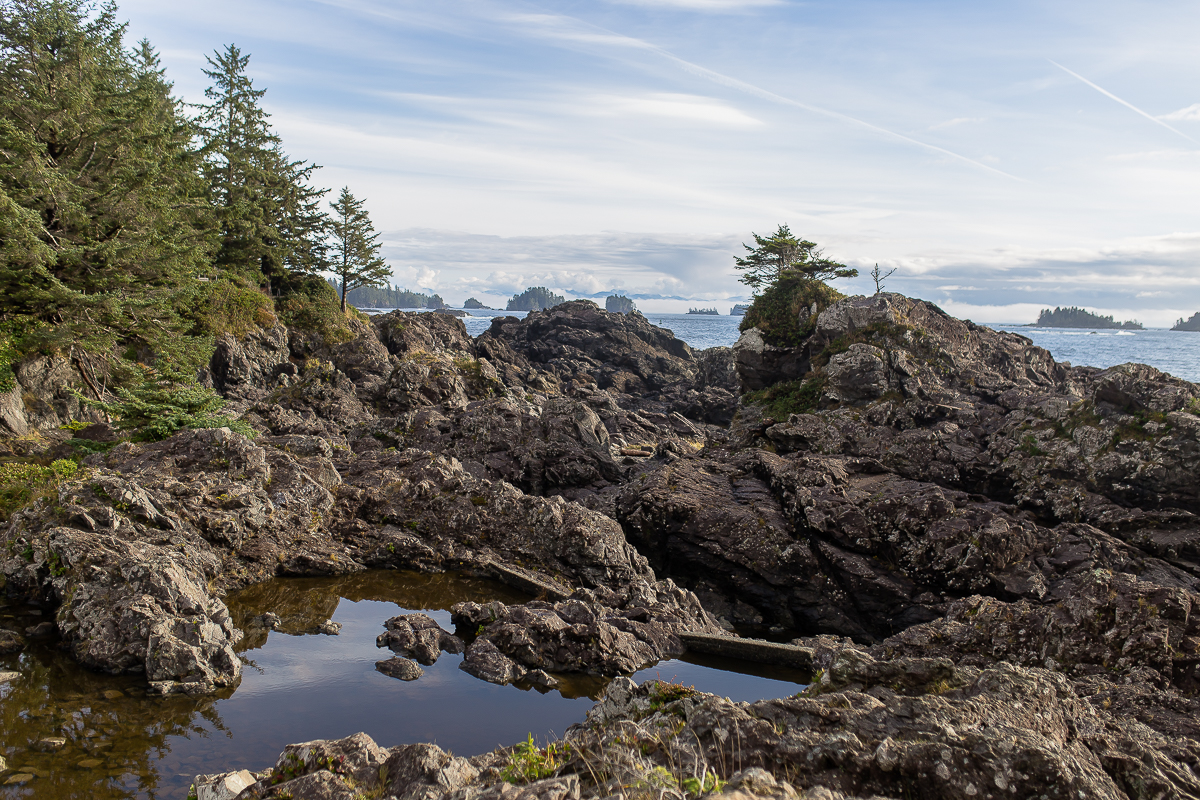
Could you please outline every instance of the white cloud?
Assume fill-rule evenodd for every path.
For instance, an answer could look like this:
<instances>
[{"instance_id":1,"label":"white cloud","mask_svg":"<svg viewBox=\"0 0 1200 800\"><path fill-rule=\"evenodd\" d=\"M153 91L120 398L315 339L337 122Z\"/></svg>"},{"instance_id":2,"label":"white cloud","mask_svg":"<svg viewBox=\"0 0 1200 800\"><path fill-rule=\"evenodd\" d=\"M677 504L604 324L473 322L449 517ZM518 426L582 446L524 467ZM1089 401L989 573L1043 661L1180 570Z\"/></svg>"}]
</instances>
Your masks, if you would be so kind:
<instances>
[{"instance_id":1,"label":"white cloud","mask_svg":"<svg viewBox=\"0 0 1200 800\"><path fill-rule=\"evenodd\" d=\"M1177 120L1200 121L1200 102L1158 117L1158 119L1165 120Z\"/></svg>"},{"instance_id":2,"label":"white cloud","mask_svg":"<svg viewBox=\"0 0 1200 800\"><path fill-rule=\"evenodd\" d=\"M948 128L970 123L980 123L986 121L986 118L980 117L958 117L930 126L929 130L936 130Z\"/></svg>"},{"instance_id":3,"label":"white cloud","mask_svg":"<svg viewBox=\"0 0 1200 800\"><path fill-rule=\"evenodd\" d=\"M698 11L713 11L720 12L737 11L763 7L784 5L784 0L608 0L621 4L654 7L662 7L677 8Z\"/></svg>"},{"instance_id":4,"label":"white cloud","mask_svg":"<svg viewBox=\"0 0 1200 800\"><path fill-rule=\"evenodd\" d=\"M595 95L579 107L584 113L647 116L727 126L750 127L762 125L761 121L724 102L711 98L694 95L667 93L653 93L640 96Z\"/></svg>"}]
</instances>

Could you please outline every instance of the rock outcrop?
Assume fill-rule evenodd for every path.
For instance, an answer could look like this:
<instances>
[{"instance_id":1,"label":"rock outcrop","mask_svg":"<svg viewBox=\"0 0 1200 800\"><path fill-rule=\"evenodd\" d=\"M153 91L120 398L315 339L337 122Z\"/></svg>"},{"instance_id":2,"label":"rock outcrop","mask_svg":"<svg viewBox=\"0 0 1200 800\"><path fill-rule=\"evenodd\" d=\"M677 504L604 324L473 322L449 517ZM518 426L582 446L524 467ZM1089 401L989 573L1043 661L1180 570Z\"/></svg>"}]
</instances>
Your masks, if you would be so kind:
<instances>
[{"instance_id":1,"label":"rock outcrop","mask_svg":"<svg viewBox=\"0 0 1200 800\"><path fill-rule=\"evenodd\" d=\"M226 430L186 431L158 444L120 444L84 460L78 477L10 519L0 560L7 591L56 609L52 627L81 662L106 671L143 671L155 692L205 693L236 683L241 665L231 648L244 633L258 643L268 630L336 630L325 607L234 624L220 594L273 576L342 575L376 567L504 575L545 592L531 603L467 602L455 607L456 636L419 613L391 619L378 643L399 654L376 665L382 673L411 681L443 652L464 652L463 669L485 680L551 687L564 671L615 676L685 652L683 634L758 629L797 640L820 668L812 687L796 696L743 705L665 684L612 680L606 697L554 752L550 777L511 788L510 749L462 760L427 744L382 750L364 736L294 746L243 795L453 797L601 798L633 785L680 798L724 789L731 798L772 797L1179 797L1200 795L1200 705L1200 388L1139 364L1100 369L1060 364L1026 338L953 319L929 303L884 294L842 300L821 311L800 347L775 347L753 329L734 347L698 352L636 315L611 315L583 301L496 322L474 342L454 317L398 313L354 323L346 342L278 328L220 345L210 376L259 434L253 441ZM5 397L0 417L13 434L59 424L82 410L50 391L42 404ZM22 387L91 378L83 366L51 359L17 372ZM21 648L21 636L3 633L0 648Z\"/></svg>"}]
</instances>

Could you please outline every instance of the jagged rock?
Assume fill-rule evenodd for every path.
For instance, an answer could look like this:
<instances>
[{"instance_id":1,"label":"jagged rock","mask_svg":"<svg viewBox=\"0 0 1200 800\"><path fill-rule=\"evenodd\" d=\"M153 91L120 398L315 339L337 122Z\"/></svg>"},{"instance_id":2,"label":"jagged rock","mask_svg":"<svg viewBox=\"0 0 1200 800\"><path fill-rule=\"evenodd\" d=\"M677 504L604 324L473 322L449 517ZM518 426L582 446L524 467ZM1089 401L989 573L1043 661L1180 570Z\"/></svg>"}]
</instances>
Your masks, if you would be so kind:
<instances>
[{"instance_id":1,"label":"jagged rock","mask_svg":"<svg viewBox=\"0 0 1200 800\"><path fill-rule=\"evenodd\" d=\"M197 775L193 781L193 788L196 800L233 800L245 789L255 783L255 777L247 770L212 775Z\"/></svg>"},{"instance_id":2,"label":"jagged rock","mask_svg":"<svg viewBox=\"0 0 1200 800\"><path fill-rule=\"evenodd\" d=\"M395 652L406 655L425 665L433 665L443 650L450 653L463 653L464 643L452 634L444 630L428 615L421 613L411 613L390 618L384 623L386 631L377 638L376 643L378 647L387 647Z\"/></svg>"},{"instance_id":3,"label":"jagged rock","mask_svg":"<svg viewBox=\"0 0 1200 800\"><path fill-rule=\"evenodd\" d=\"M280 323L270 328L256 328L239 340L228 333L218 338L209 363L209 371L214 388L224 394L237 390L253 389L266 390L274 384L277 377L283 373L282 367L290 364L287 328Z\"/></svg>"},{"instance_id":4,"label":"jagged rock","mask_svg":"<svg viewBox=\"0 0 1200 800\"><path fill-rule=\"evenodd\" d=\"M424 674L423 669L415 662L406 658L396 656L375 663L376 670L387 676L406 681L416 680Z\"/></svg>"},{"instance_id":5,"label":"jagged rock","mask_svg":"<svg viewBox=\"0 0 1200 800\"><path fill-rule=\"evenodd\" d=\"M492 362L509 386L524 385L529 372L543 373L542 386L566 382L595 383L602 389L614 388L620 392L632 394L655 392L677 381L694 381L697 373L696 359L690 347L667 331L652 325L641 316L605 312L590 301L571 301L540 312L532 312L521 320L511 317L495 318L490 329L479 337L476 343L477 352Z\"/></svg>"},{"instance_id":6,"label":"jagged rock","mask_svg":"<svg viewBox=\"0 0 1200 800\"><path fill-rule=\"evenodd\" d=\"M17 364L13 368L15 381L12 389L0 395L0 431L19 437L35 432L43 433L52 431L74 420L98 422L104 418L99 411L86 405L72 390L77 390L93 400L102 389L104 376L98 375L93 367L78 358L73 361L62 355L37 356Z\"/></svg>"},{"instance_id":7,"label":"jagged rock","mask_svg":"<svg viewBox=\"0 0 1200 800\"><path fill-rule=\"evenodd\" d=\"M476 479L455 460L410 450L393 453L361 454L342 476L355 490L345 489L338 494L346 519L385 525L383 533L411 530L421 544L420 562L400 561L404 551L417 545L402 543L385 552L380 541L369 563L414 566L443 563L445 559L516 562L574 584L589 586L620 586L651 575L645 560L626 542L619 526L609 518L558 497L544 498L528 496L507 483Z\"/></svg>"},{"instance_id":8,"label":"jagged rock","mask_svg":"<svg viewBox=\"0 0 1200 800\"><path fill-rule=\"evenodd\" d=\"M402 358L417 353L433 354L438 353L460 354L471 357L475 355L475 345L461 320L450 316L434 314L395 311L390 313L372 317L371 321L377 331L379 340L392 355Z\"/></svg>"},{"instance_id":9,"label":"jagged rock","mask_svg":"<svg viewBox=\"0 0 1200 800\"><path fill-rule=\"evenodd\" d=\"M561 673L578 672L606 675L632 672L666 658L682 655L686 651L677 634L684 631L715 633L719 630L693 594L681 590L668 580L655 584L634 586L623 596L614 592L579 590L566 600L553 604L537 600L520 606L507 606L501 603L457 603L451 610L456 624L483 629L471 647L486 648L472 657L468 647L468 660L493 659L492 647L525 668ZM497 671L489 665L471 668L491 675Z\"/></svg>"},{"instance_id":10,"label":"jagged rock","mask_svg":"<svg viewBox=\"0 0 1200 800\"><path fill-rule=\"evenodd\" d=\"M795 380L804 376L808 369L808 361L797 349L774 346L768 343L758 328L751 328L743 333L733 347L732 351L742 388L747 391L754 391L782 381Z\"/></svg>"},{"instance_id":11,"label":"jagged rock","mask_svg":"<svg viewBox=\"0 0 1200 800\"><path fill-rule=\"evenodd\" d=\"M464 659L459 668L482 680L502 685L511 683L523 677L527 670L499 650L493 642L486 638L477 638L466 650Z\"/></svg>"}]
</instances>

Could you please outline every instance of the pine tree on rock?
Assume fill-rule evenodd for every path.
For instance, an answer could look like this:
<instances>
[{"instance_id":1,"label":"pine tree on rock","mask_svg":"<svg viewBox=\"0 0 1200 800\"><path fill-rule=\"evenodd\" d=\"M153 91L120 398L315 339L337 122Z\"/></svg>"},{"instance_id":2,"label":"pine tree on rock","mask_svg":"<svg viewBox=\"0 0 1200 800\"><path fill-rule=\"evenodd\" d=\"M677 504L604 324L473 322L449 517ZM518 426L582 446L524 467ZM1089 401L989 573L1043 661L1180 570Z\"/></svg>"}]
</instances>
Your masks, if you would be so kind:
<instances>
[{"instance_id":1,"label":"pine tree on rock","mask_svg":"<svg viewBox=\"0 0 1200 800\"><path fill-rule=\"evenodd\" d=\"M113 2L98 8L83 0L8 0L0 5L0 180L0 293L5 297L0 319L48 323L46 346L109 351L116 343L139 340L156 348L164 342L178 343L177 335L186 327L176 313L180 293L210 254L205 203L191 142L194 133L147 43L131 54L122 44L126 26L118 23Z\"/></svg>"},{"instance_id":2,"label":"pine tree on rock","mask_svg":"<svg viewBox=\"0 0 1200 800\"><path fill-rule=\"evenodd\" d=\"M216 260L219 267L251 279L264 280L276 288L290 272L308 274L319 272L327 268L325 243L327 220L319 204L326 191L308 185L317 165L291 159L283 152L281 139L270 127L269 114L259 105L266 89L256 89L246 72L249 58L234 45L207 58L210 68L203 71L214 83L205 91L209 104L199 106L204 161L203 173L209 185L220 228L220 247Z\"/></svg>"},{"instance_id":3,"label":"pine tree on rock","mask_svg":"<svg viewBox=\"0 0 1200 800\"><path fill-rule=\"evenodd\" d=\"M790 275L819 281L858 276L858 270L825 258L815 243L795 237L787 225L779 225L776 232L767 237L752 233L756 243L755 247L743 244L744 249L750 253L745 257L735 257L736 267L746 273L738 280L755 289L768 288L777 284L786 276Z\"/></svg>"},{"instance_id":4,"label":"pine tree on rock","mask_svg":"<svg viewBox=\"0 0 1200 800\"><path fill-rule=\"evenodd\" d=\"M346 295L348 291L365 286L385 286L392 273L379 254L380 249L379 234L375 232L362 200L357 200L345 186L336 201L331 204L333 214L330 225L332 236L332 269L340 280L342 311L346 310Z\"/></svg>"}]
</instances>

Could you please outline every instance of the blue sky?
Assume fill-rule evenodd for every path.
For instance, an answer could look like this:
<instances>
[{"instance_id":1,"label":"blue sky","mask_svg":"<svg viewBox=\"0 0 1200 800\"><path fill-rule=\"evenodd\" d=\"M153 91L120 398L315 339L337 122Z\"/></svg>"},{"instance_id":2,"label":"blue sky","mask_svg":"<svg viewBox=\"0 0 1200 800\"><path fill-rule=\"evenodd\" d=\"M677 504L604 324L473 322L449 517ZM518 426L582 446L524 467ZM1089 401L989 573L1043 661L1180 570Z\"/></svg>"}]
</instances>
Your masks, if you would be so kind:
<instances>
[{"instance_id":1,"label":"blue sky","mask_svg":"<svg viewBox=\"0 0 1200 800\"><path fill-rule=\"evenodd\" d=\"M787 0L324 0L128 0L120 6L133 38L148 37L159 50L181 97L202 99L204 55L232 41L251 54L250 70L291 156L321 163L317 182L365 196L399 285L436 290L454 304L472 295L493 303L531 284L588 294L610 289L723 302L746 295L731 265L740 243L783 223L865 273L874 263L897 270L888 287L937 302L952 313L980 321L1031 321L1041 307L1074 304L1159 326L1200 310L1200 16L1196 2L791 2ZM645 310L681 310L688 300L642 300ZM868 280L841 281L843 292L867 291Z\"/></svg>"}]
</instances>

